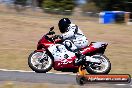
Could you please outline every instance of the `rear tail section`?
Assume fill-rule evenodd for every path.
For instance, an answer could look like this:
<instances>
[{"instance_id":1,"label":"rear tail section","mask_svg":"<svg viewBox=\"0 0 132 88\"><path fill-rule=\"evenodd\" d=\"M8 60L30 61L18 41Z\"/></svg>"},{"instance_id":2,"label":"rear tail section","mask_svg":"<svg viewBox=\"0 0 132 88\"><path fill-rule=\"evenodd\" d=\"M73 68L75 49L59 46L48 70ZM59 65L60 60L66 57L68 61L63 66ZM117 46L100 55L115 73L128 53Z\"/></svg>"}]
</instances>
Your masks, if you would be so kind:
<instances>
[{"instance_id":1,"label":"rear tail section","mask_svg":"<svg viewBox=\"0 0 132 88\"><path fill-rule=\"evenodd\" d=\"M89 46L83 49L82 53L84 54L88 54L99 53L104 54L106 48L108 44L109 43L103 42L92 42Z\"/></svg>"}]
</instances>

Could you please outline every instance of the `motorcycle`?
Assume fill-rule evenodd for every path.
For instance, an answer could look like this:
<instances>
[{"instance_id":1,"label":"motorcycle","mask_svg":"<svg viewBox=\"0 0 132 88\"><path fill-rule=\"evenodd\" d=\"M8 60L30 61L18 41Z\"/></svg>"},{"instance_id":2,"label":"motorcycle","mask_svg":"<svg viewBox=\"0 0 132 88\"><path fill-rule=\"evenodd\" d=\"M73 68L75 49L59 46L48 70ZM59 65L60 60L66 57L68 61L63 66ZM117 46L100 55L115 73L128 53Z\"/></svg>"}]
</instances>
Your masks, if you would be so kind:
<instances>
[{"instance_id":1,"label":"motorcycle","mask_svg":"<svg viewBox=\"0 0 132 88\"><path fill-rule=\"evenodd\" d=\"M53 70L61 71L72 72L77 73L79 70L80 74L84 74L83 71L84 70L85 70L90 74L108 74L110 72L111 68L111 64L109 60L104 54L106 48L108 44L109 43L101 42L92 42L86 47L80 50L81 53L86 56L86 60L82 62L82 64L78 66L74 65L74 64L77 59L77 58L74 52L68 51L64 45L62 43L63 41L57 37L56 36L54 30L53 32L54 27L51 27L48 33L45 34L39 41L37 45L37 50L36 50L29 55L28 60L28 64L30 68L34 71L38 73L45 73L49 71L53 68L55 69ZM52 37L49 37L50 36ZM89 58L90 57L92 58Z\"/></svg>"}]
</instances>

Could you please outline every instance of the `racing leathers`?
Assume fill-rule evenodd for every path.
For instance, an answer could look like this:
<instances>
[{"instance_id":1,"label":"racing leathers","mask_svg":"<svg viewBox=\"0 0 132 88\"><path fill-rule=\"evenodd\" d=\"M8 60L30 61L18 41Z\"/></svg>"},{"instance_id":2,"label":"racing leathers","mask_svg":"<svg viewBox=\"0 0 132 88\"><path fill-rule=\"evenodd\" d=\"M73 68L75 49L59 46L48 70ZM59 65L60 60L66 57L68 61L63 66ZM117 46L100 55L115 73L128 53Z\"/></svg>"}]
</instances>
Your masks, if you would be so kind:
<instances>
[{"instance_id":1,"label":"racing leathers","mask_svg":"<svg viewBox=\"0 0 132 88\"><path fill-rule=\"evenodd\" d=\"M68 27L66 32L61 35L61 36L64 41L63 43L68 50L74 52L76 55L78 59L78 62L74 64L78 64L77 65L83 60L85 56L81 54L79 49L83 48L87 46L88 46L88 41L86 37L83 33L79 28L78 26L74 24L70 24L69 27Z\"/></svg>"}]
</instances>

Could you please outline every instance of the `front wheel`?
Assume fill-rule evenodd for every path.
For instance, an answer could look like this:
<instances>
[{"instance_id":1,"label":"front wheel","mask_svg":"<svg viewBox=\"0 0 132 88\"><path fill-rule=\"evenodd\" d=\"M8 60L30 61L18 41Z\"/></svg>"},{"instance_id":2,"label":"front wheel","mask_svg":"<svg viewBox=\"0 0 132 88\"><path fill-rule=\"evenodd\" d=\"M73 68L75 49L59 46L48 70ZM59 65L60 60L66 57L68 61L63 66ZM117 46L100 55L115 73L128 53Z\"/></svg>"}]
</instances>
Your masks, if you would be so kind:
<instances>
[{"instance_id":1,"label":"front wheel","mask_svg":"<svg viewBox=\"0 0 132 88\"><path fill-rule=\"evenodd\" d=\"M39 52L35 51L29 55L28 60L28 64L30 68L34 71L38 73L45 73L52 69L53 63L53 59L49 57L46 53L47 52Z\"/></svg>"},{"instance_id":2,"label":"front wheel","mask_svg":"<svg viewBox=\"0 0 132 88\"><path fill-rule=\"evenodd\" d=\"M88 67L87 65L86 68L87 72L91 74L108 74L110 72L111 68L111 64L108 58L104 55L100 54L95 54L97 55L93 55L92 58L94 58L100 60L101 63L100 64L94 63L89 63Z\"/></svg>"}]
</instances>

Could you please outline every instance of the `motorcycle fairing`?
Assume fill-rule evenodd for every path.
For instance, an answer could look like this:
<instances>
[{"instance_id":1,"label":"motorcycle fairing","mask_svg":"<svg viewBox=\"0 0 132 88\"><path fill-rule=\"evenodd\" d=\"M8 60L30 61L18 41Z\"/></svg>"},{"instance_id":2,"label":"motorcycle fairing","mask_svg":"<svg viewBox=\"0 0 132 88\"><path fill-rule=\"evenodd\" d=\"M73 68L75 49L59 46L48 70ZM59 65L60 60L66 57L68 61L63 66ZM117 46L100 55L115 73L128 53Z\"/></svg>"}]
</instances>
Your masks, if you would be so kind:
<instances>
[{"instance_id":1,"label":"motorcycle fairing","mask_svg":"<svg viewBox=\"0 0 132 88\"><path fill-rule=\"evenodd\" d=\"M55 63L54 64L54 69L67 68L77 68L77 67L73 65L73 60L76 59L75 53L72 52L67 50L65 46L61 44L53 44L55 45L50 45L48 48L48 49L51 53L54 58ZM92 43L87 47L83 49L82 48L82 52L81 50L82 54L85 54L89 52L93 52L102 47L102 45L107 44L108 43L100 42L94 42L96 43Z\"/></svg>"},{"instance_id":2,"label":"motorcycle fairing","mask_svg":"<svg viewBox=\"0 0 132 88\"><path fill-rule=\"evenodd\" d=\"M104 42L96 42L92 43L87 47L83 49L82 49L81 53L84 54L88 53L89 52L93 52L100 48L108 45L108 43Z\"/></svg>"},{"instance_id":3,"label":"motorcycle fairing","mask_svg":"<svg viewBox=\"0 0 132 88\"><path fill-rule=\"evenodd\" d=\"M108 45L108 43L104 42L94 42L96 43L92 43L94 48L100 48L104 46L104 45Z\"/></svg>"},{"instance_id":4,"label":"motorcycle fairing","mask_svg":"<svg viewBox=\"0 0 132 88\"><path fill-rule=\"evenodd\" d=\"M58 44L54 44L56 45L52 45L48 47L48 49L54 58L54 69L56 70L64 68L75 68L73 69L78 68L78 66L74 66L73 64L73 60L77 58L76 57L74 53L70 51L67 50L64 45Z\"/></svg>"},{"instance_id":5,"label":"motorcycle fairing","mask_svg":"<svg viewBox=\"0 0 132 88\"><path fill-rule=\"evenodd\" d=\"M48 48L48 49L51 53L53 56L55 61L65 61L63 62L67 61L64 59L72 59L75 55L76 54L72 52L67 50L65 46L61 44L56 44L54 45L50 45ZM107 45L107 43L103 42L94 42L96 43L91 43L90 46L89 46L85 48L81 51L84 55L85 54L88 52L94 51L104 46L105 45Z\"/></svg>"},{"instance_id":6,"label":"motorcycle fairing","mask_svg":"<svg viewBox=\"0 0 132 88\"><path fill-rule=\"evenodd\" d=\"M67 50L64 45L60 44L54 44L56 45L52 45L48 47L49 52L50 51L54 58L54 61L60 61L64 62L64 65L67 59L71 59L72 61L72 58L76 55L72 52ZM67 63L66 62L66 64L67 64Z\"/></svg>"}]
</instances>

